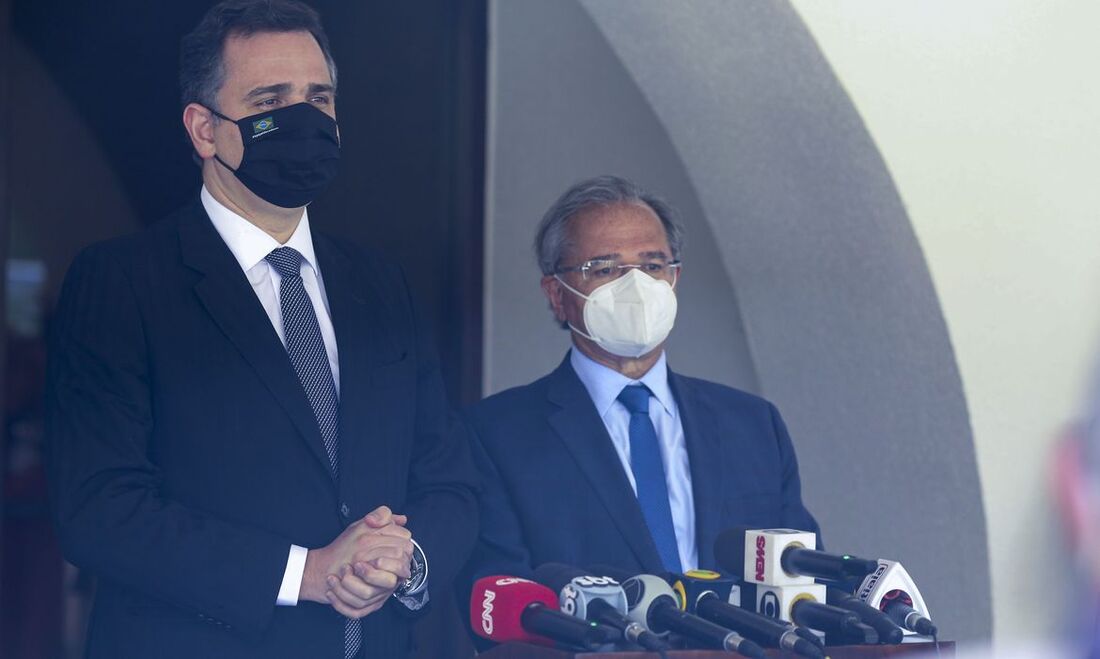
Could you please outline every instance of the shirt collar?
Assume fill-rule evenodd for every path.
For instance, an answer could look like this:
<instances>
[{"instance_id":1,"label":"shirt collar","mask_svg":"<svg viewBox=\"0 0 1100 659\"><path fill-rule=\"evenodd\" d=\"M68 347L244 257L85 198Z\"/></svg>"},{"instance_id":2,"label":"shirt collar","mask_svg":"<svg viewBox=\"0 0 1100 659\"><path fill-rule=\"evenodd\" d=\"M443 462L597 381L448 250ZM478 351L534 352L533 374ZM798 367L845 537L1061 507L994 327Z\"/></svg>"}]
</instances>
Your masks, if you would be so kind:
<instances>
[{"instance_id":1,"label":"shirt collar","mask_svg":"<svg viewBox=\"0 0 1100 659\"><path fill-rule=\"evenodd\" d=\"M668 381L668 374L666 354L663 350L655 365L638 380L634 380L612 369L593 360L573 346L570 355L570 363L592 399L601 418L605 417L624 387L634 384L644 384L662 406L667 414L673 414L675 403Z\"/></svg>"},{"instance_id":2,"label":"shirt collar","mask_svg":"<svg viewBox=\"0 0 1100 659\"><path fill-rule=\"evenodd\" d=\"M293 234L285 244L281 244L271 236L258 227L232 211L212 196L204 185L200 194L201 201L213 225L236 259L243 271L248 272L263 260L273 250L282 246L294 248L315 271L319 271L313 245L308 217L308 210L304 208L301 219Z\"/></svg>"}]
</instances>

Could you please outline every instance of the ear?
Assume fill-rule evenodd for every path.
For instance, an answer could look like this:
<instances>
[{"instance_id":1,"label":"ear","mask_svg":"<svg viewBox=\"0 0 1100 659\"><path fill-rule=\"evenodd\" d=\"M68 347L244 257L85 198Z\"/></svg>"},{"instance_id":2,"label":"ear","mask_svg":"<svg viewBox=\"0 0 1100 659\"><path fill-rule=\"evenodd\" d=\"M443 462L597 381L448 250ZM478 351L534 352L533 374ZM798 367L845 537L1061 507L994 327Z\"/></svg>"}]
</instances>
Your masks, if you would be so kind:
<instances>
[{"instance_id":1,"label":"ear","mask_svg":"<svg viewBox=\"0 0 1100 659\"><path fill-rule=\"evenodd\" d=\"M546 275L541 280L540 285L549 303L549 305L558 323L565 322L566 318L563 305L562 297L564 293L564 289L560 282L552 275Z\"/></svg>"},{"instance_id":2,"label":"ear","mask_svg":"<svg viewBox=\"0 0 1100 659\"><path fill-rule=\"evenodd\" d=\"M214 140L214 115L210 110L196 103L190 103L183 110L183 123L191 140L195 153L204 160L213 157L216 151Z\"/></svg>"}]
</instances>

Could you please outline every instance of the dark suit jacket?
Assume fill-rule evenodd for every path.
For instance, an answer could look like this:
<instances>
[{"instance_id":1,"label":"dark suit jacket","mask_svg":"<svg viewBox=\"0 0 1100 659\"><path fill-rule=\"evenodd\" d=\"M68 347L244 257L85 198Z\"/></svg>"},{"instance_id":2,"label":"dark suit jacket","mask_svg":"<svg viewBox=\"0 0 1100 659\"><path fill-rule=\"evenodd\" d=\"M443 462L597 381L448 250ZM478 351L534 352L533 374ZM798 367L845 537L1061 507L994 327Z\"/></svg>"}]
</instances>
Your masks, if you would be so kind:
<instances>
[{"instance_id":1,"label":"dark suit jacket","mask_svg":"<svg viewBox=\"0 0 1100 659\"><path fill-rule=\"evenodd\" d=\"M139 234L92 246L74 260L63 287L53 338L47 404L50 471L57 523L66 558L100 577L86 645L90 657L343 657L344 619L327 606L302 601L297 607L275 607L291 543L314 549L328 544L350 523L382 504L409 515L409 525L428 557L433 591L449 583L472 547L476 531L475 473L460 426L449 413L434 349L414 312L402 271L378 256L313 233L337 339L340 365L340 480L332 479L316 420L287 354L244 273L197 202ZM407 655L412 618L396 600L364 619L364 647L371 658Z\"/></svg>"},{"instance_id":2,"label":"dark suit jacket","mask_svg":"<svg viewBox=\"0 0 1100 659\"><path fill-rule=\"evenodd\" d=\"M638 503L598 412L567 358L554 372L530 384L493 395L467 410L475 459L483 475L480 540L468 569L467 581L491 574L528 575L533 568L547 562L560 562L583 568L604 565L635 573L663 573L662 565ZM789 527L818 532L818 524L802 504L797 463L787 430L775 407L761 398L724 386L670 372L670 384L679 409L690 461L700 568L717 569L712 549L718 533L732 526Z\"/></svg>"}]
</instances>

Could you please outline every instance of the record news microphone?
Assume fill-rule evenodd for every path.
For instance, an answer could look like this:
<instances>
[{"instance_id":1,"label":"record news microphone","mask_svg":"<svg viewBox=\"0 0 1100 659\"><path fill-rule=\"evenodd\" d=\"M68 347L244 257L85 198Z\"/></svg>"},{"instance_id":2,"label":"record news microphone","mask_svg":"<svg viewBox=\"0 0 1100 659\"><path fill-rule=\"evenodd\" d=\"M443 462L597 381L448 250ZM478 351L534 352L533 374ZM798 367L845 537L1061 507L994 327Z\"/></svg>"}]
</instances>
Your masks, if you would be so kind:
<instances>
[{"instance_id":1,"label":"record news microphone","mask_svg":"<svg viewBox=\"0 0 1100 659\"><path fill-rule=\"evenodd\" d=\"M884 613L899 626L915 633L935 638L938 634L937 628L930 619L923 616L915 609L898 598L885 604Z\"/></svg>"},{"instance_id":2,"label":"record news microphone","mask_svg":"<svg viewBox=\"0 0 1100 659\"><path fill-rule=\"evenodd\" d=\"M935 636L935 626L931 623L929 611L920 592L911 576L901 563L879 558L877 570L866 577L854 590L853 596L875 608L882 610L903 628L905 634L920 634ZM886 610L893 602L898 602L908 608L896 607ZM922 619L928 623L918 623Z\"/></svg>"},{"instance_id":3,"label":"record news microphone","mask_svg":"<svg viewBox=\"0 0 1100 659\"><path fill-rule=\"evenodd\" d=\"M736 580L711 571L696 570L683 574L669 576L673 591L679 594L684 609L705 619L730 629L764 646L775 647L815 659L824 659L826 655L820 647L799 635L795 625L764 616L729 603L729 597Z\"/></svg>"},{"instance_id":4,"label":"record news microphone","mask_svg":"<svg viewBox=\"0 0 1100 659\"><path fill-rule=\"evenodd\" d=\"M771 585L784 585L798 582L798 577L820 578L835 581L843 581L863 578L877 569L879 562L848 555L838 555L815 550L816 536L812 533L787 529L752 530L746 527L734 527L719 534L715 544L715 559L723 569L742 576L747 581Z\"/></svg>"},{"instance_id":5,"label":"record news microphone","mask_svg":"<svg viewBox=\"0 0 1100 659\"><path fill-rule=\"evenodd\" d=\"M623 640L653 651L666 651L671 649L670 645L638 623L626 617L627 605L626 595L619 582L610 577L592 575L572 566L558 563L546 563L535 569L535 577L541 583L558 592L561 611L581 619L605 624L619 631Z\"/></svg>"},{"instance_id":6,"label":"record news microphone","mask_svg":"<svg viewBox=\"0 0 1100 659\"><path fill-rule=\"evenodd\" d=\"M732 631L681 610L675 593L665 581L654 575L638 575L625 580L622 585L628 599L628 617L658 634L665 634L671 631L706 646L737 652L745 656L763 659L764 653L760 646Z\"/></svg>"},{"instance_id":7,"label":"record news microphone","mask_svg":"<svg viewBox=\"0 0 1100 659\"><path fill-rule=\"evenodd\" d=\"M599 624L582 621L558 611L558 598L548 587L521 578L508 576L487 576L474 583L470 605L470 622L473 629L479 636L498 643L519 641L553 646L555 641L585 649L594 650L608 641L606 632Z\"/></svg>"},{"instance_id":8,"label":"record news microphone","mask_svg":"<svg viewBox=\"0 0 1100 659\"><path fill-rule=\"evenodd\" d=\"M859 599L839 588L827 586L827 603L856 613L864 624L871 626L878 635L880 644L900 644L904 636L902 629L889 615Z\"/></svg>"}]
</instances>

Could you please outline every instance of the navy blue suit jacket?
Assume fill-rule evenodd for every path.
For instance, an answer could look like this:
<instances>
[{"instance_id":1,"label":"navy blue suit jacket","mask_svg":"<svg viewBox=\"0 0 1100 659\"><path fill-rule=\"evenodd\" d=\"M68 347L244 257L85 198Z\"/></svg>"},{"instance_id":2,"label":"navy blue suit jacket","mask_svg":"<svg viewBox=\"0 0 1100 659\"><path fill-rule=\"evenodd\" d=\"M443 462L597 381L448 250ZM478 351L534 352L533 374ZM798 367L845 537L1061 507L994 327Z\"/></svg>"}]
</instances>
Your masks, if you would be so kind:
<instances>
[{"instance_id":1,"label":"navy blue suit jacket","mask_svg":"<svg viewBox=\"0 0 1100 659\"><path fill-rule=\"evenodd\" d=\"M301 601L296 607L275 607L291 543L314 549L330 543L345 527L382 503L409 516L409 526L429 558L431 587L449 586L474 543L476 475L459 422L449 413L433 345L413 309L401 270L377 255L314 233L314 245L324 281L339 351L340 372L339 481L333 478L313 411L286 352L246 276L197 201L139 234L90 247L73 262L61 295L52 346L47 403L49 466L57 523L66 558L100 578L86 643L89 657L129 658L262 657L343 657L344 618L327 605ZM409 653L412 619L395 600L364 619L364 649L370 657L404 657Z\"/></svg>"},{"instance_id":2,"label":"navy blue suit jacket","mask_svg":"<svg viewBox=\"0 0 1100 659\"><path fill-rule=\"evenodd\" d=\"M638 503L598 412L567 357L555 371L533 383L491 396L466 411L475 459L483 475L480 541L469 566L469 579L492 574L529 575L533 568L547 562L561 562L584 568L604 564L635 573L663 573L661 562ZM788 432L775 406L756 396L725 386L669 372L670 383L680 411L690 461L700 568L715 569L713 543L720 532L737 524L760 528L788 527L818 532L818 525L802 503L797 462Z\"/></svg>"}]
</instances>

